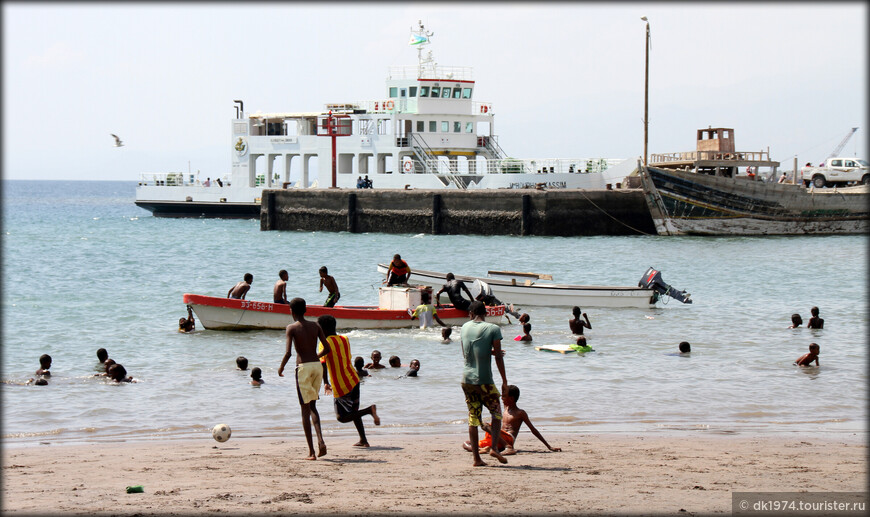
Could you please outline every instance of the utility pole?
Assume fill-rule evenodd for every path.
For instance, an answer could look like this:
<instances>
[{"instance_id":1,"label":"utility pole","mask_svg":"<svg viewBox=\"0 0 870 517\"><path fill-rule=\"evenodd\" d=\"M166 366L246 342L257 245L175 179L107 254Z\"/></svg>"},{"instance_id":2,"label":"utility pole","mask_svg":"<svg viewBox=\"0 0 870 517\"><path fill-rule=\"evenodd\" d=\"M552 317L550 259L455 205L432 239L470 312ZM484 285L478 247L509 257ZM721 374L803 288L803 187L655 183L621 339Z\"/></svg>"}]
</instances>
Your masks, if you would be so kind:
<instances>
[{"instance_id":1,"label":"utility pole","mask_svg":"<svg viewBox=\"0 0 870 517\"><path fill-rule=\"evenodd\" d=\"M648 96L649 74L649 60L650 38L650 28L648 20L646 16L644 16L640 19L646 22L645 55L645 85L644 108L644 159L643 163L645 168L647 166L648 146Z\"/></svg>"}]
</instances>

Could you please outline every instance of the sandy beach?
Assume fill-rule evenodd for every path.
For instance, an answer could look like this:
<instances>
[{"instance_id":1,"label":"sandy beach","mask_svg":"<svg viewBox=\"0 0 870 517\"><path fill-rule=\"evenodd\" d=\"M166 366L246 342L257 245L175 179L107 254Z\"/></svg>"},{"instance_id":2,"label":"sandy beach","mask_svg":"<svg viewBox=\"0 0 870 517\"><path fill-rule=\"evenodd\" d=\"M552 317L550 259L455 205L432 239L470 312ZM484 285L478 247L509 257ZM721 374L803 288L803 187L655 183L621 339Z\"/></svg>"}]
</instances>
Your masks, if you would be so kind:
<instances>
[{"instance_id":1,"label":"sandy beach","mask_svg":"<svg viewBox=\"0 0 870 517\"><path fill-rule=\"evenodd\" d=\"M44 445L3 449L3 512L23 514L249 514L266 512L339 514L508 513L529 514L706 514L731 511L731 491L865 491L867 486L867 448L864 435L830 433L825 439L782 435L730 436L700 435L545 434L552 445L562 447L562 452L550 452L527 431L520 434L517 454L504 466L487 456L487 467L472 468L471 455L460 448L464 435L389 435L370 430L371 449L353 448L354 436L326 436L328 454L316 461L305 461L306 449L303 437L233 439L220 445L208 436L197 440L82 445ZM125 493L127 485L144 485L144 493Z\"/></svg>"}]
</instances>

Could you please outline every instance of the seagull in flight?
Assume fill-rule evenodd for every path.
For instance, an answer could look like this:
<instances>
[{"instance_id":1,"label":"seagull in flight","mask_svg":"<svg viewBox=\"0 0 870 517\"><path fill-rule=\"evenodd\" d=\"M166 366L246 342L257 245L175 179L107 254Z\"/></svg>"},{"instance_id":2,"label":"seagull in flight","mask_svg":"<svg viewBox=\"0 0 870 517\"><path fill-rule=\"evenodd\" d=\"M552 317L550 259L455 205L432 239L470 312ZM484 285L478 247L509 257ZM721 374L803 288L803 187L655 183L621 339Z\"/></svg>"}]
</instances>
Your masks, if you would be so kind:
<instances>
[{"instance_id":1,"label":"seagull in flight","mask_svg":"<svg viewBox=\"0 0 870 517\"><path fill-rule=\"evenodd\" d=\"M120 147L124 145L120 138L117 135L113 134L109 134L114 138L115 142L115 147Z\"/></svg>"}]
</instances>

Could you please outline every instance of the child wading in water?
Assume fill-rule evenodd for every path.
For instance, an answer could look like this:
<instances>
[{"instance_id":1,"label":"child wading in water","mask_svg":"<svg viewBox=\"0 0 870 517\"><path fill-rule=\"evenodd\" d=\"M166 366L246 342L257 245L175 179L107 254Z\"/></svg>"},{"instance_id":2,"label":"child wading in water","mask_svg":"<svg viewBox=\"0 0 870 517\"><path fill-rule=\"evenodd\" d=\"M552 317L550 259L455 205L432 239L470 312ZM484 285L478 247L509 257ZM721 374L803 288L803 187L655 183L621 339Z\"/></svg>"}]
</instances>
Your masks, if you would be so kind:
<instances>
[{"instance_id":1,"label":"child wading in water","mask_svg":"<svg viewBox=\"0 0 870 517\"><path fill-rule=\"evenodd\" d=\"M584 327L591 329L591 324L588 317L586 313L582 313L582 317L586 320L585 321L581 320L581 311L580 307L576 306L572 310L574 318L569 321L569 326L573 334L578 335L584 335Z\"/></svg>"},{"instance_id":2,"label":"child wading in water","mask_svg":"<svg viewBox=\"0 0 870 517\"><path fill-rule=\"evenodd\" d=\"M499 451L504 451L503 455L513 455L517 453L514 447L515 441L524 422L529 429L550 451L559 452L561 448L551 446L534 426L531 422L526 411L516 405L520 392L519 388L514 385L509 385L507 391L502 397L505 408L502 418L502 425L498 447ZM489 449L492 445L492 439L489 424L483 424L482 428L486 431L484 438L479 443L480 450ZM468 441L462 447L471 452L471 446Z\"/></svg>"},{"instance_id":3,"label":"child wading in water","mask_svg":"<svg viewBox=\"0 0 870 517\"><path fill-rule=\"evenodd\" d=\"M817 366L819 366L818 356L820 352L820 348L818 344L812 342L809 346L809 352L805 354L796 360L795 364L799 366L810 366L814 360Z\"/></svg>"}]
</instances>

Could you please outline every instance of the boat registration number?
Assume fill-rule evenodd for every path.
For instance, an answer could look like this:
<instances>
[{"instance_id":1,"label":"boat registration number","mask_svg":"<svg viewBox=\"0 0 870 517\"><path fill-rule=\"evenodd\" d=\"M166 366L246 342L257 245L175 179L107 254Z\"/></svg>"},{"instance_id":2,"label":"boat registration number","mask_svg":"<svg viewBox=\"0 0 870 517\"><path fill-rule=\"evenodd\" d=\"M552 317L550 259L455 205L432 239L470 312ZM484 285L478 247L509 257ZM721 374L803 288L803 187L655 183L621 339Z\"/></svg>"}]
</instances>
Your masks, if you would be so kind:
<instances>
[{"instance_id":1,"label":"boat registration number","mask_svg":"<svg viewBox=\"0 0 870 517\"><path fill-rule=\"evenodd\" d=\"M486 307L487 316L503 316L505 312L505 310L504 306L494 306L492 307Z\"/></svg>"},{"instance_id":2,"label":"boat registration number","mask_svg":"<svg viewBox=\"0 0 870 517\"><path fill-rule=\"evenodd\" d=\"M271 311L271 304L263 302L242 300L241 303L241 309L247 309L263 311Z\"/></svg>"}]
</instances>

